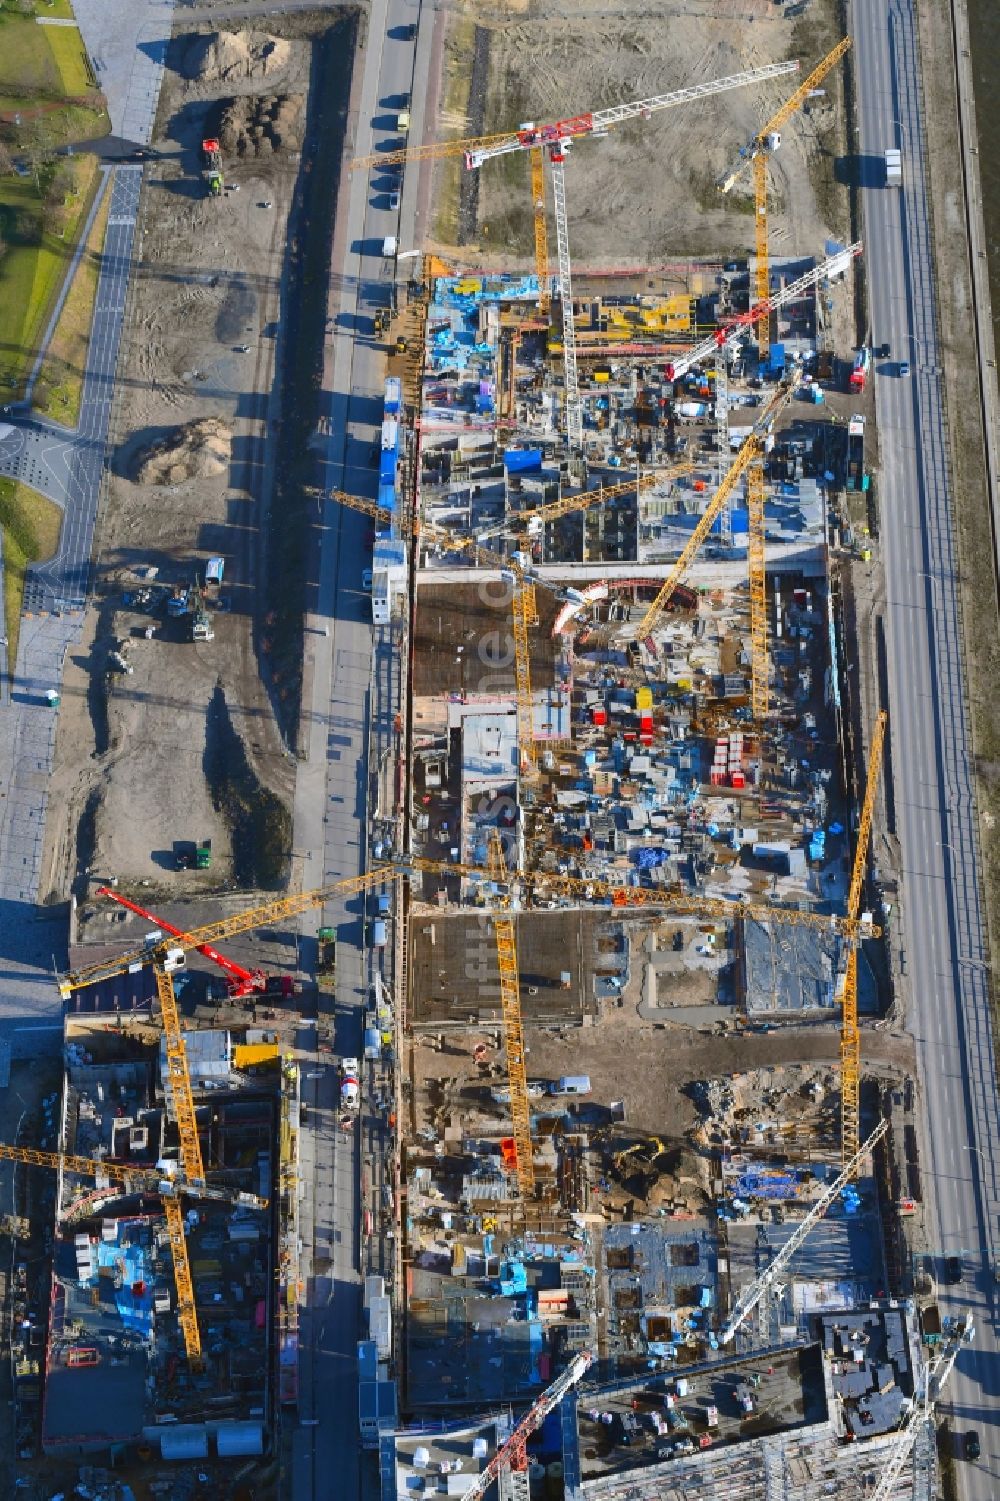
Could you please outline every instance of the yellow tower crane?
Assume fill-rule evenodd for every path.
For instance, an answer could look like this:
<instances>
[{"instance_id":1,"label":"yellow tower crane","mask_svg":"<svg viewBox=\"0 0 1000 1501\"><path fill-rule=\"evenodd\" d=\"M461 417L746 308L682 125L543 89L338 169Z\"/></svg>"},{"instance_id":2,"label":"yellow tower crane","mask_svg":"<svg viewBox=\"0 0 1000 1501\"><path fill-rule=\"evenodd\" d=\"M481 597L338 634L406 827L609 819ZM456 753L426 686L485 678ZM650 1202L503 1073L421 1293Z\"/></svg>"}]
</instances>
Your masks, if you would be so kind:
<instances>
[{"instance_id":1,"label":"yellow tower crane","mask_svg":"<svg viewBox=\"0 0 1000 1501\"><path fill-rule=\"evenodd\" d=\"M675 589L694 559L740 479L754 463L759 462L765 450L767 430L791 398L793 389L789 383L778 390L741 446L733 462L692 533L671 572L646 611L638 630L639 638L645 638L655 628ZM763 551L763 501L761 496L759 511L759 548ZM766 680L767 666L765 661L763 671Z\"/></svg>"},{"instance_id":2,"label":"yellow tower crane","mask_svg":"<svg viewBox=\"0 0 1000 1501\"><path fill-rule=\"evenodd\" d=\"M751 712L754 723L761 727L767 718L769 702L769 664L766 586L765 523L765 505L766 489L762 459L758 453L750 464L747 474L748 532L748 558L751 646Z\"/></svg>"},{"instance_id":3,"label":"yellow tower crane","mask_svg":"<svg viewBox=\"0 0 1000 1501\"><path fill-rule=\"evenodd\" d=\"M548 269L548 243L545 210L544 160L541 147L535 145L530 152L531 186L533 209L534 241L536 273L539 285L538 309L543 314L548 315L551 299Z\"/></svg>"},{"instance_id":4,"label":"yellow tower crane","mask_svg":"<svg viewBox=\"0 0 1000 1501\"><path fill-rule=\"evenodd\" d=\"M416 520L411 523L412 534L449 550L474 558L480 565L508 572L512 580L512 631L514 646L515 689L520 759L523 772L530 775L534 767L535 747L534 717L530 671L530 631L539 623L534 579L527 575L521 558L516 553L507 558L479 546L480 538L459 538L434 524ZM603 504L622 494L647 488L657 482L654 475L640 477L561 498L518 516L517 522L526 524L530 520L548 521L565 514ZM375 501L340 491L322 492L326 498L371 516L388 526L398 519Z\"/></svg>"},{"instance_id":5,"label":"yellow tower crane","mask_svg":"<svg viewBox=\"0 0 1000 1501\"><path fill-rule=\"evenodd\" d=\"M509 889L498 893L493 919L496 941L512 1123L516 1152L516 1171L521 1198L527 1200L534 1194L535 1182L523 1026L520 1001L520 989L515 924L510 912L511 895ZM489 868L498 884L502 887L507 875L502 841L499 830L492 828L489 835Z\"/></svg>"},{"instance_id":6,"label":"yellow tower crane","mask_svg":"<svg viewBox=\"0 0 1000 1501\"><path fill-rule=\"evenodd\" d=\"M526 151L530 161L536 271L539 283L539 305L547 312L550 302L548 275L548 249L544 195L543 151L556 149L588 135L604 135L609 128L632 119L647 119L654 113L745 86L757 84L799 70L797 60L763 67L668 93L589 112L542 125L525 124L512 131L408 147L355 158L350 164L352 170L403 164L418 161L462 157L469 170L496 156Z\"/></svg>"},{"instance_id":7,"label":"yellow tower crane","mask_svg":"<svg viewBox=\"0 0 1000 1501\"><path fill-rule=\"evenodd\" d=\"M755 303L764 304L769 295L769 256L767 202L767 160L780 143L780 130L852 45L850 37L845 37L816 67L760 131L741 151L739 162L719 183L720 192L729 192L749 163L752 173L754 190L756 255ZM764 308L757 321L758 346L761 358L768 353L770 340L770 311Z\"/></svg>"},{"instance_id":8,"label":"yellow tower crane","mask_svg":"<svg viewBox=\"0 0 1000 1501\"><path fill-rule=\"evenodd\" d=\"M857 1154L860 1138L859 1114L860 1102L860 1032L858 1019L857 972L857 939L850 939L841 994L842 1160L845 1165ZM887 714L880 710L874 726L867 766L865 794L861 811L847 904L847 918L854 922L859 918L876 797L882 761Z\"/></svg>"},{"instance_id":9,"label":"yellow tower crane","mask_svg":"<svg viewBox=\"0 0 1000 1501\"><path fill-rule=\"evenodd\" d=\"M165 1041L166 1063L164 1090L167 1111L177 1125L182 1166L187 1179L196 1189L205 1186L205 1176L185 1047L170 969L173 961L170 946L163 944L156 949L153 965ZM182 1209L178 1200L167 1198L164 1202L165 1219L171 1247L178 1301L178 1316L189 1364L199 1370L203 1363L193 1284L187 1252Z\"/></svg>"},{"instance_id":10,"label":"yellow tower crane","mask_svg":"<svg viewBox=\"0 0 1000 1501\"><path fill-rule=\"evenodd\" d=\"M267 1208L268 1201L239 1191L195 1181L187 1177L170 1177L153 1169L64 1153L55 1153L0 1143L0 1159L64 1171L89 1178L119 1182L130 1192L140 1189L159 1195L162 1201L171 1245L173 1272L177 1298L177 1313L189 1365L195 1370L201 1370L203 1362L193 1282L187 1250L180 1194L199 1199L209 1199L262 1210Z\"/></svg>"},{"instance_id":11,"label":"yellow tower crane","mask_svg":"<svg viewBox=\"0 0 1000 1501\"><path fill-rule=\"evenodd\" d=\"M535 894L543 901L559 894L582 898L585 903L611 903L614 908L641 907L697 917L702 915L731 922L748 918L760 921L779 921L838 933L846 938L879 937L881 930L860 915L834 915L772 904L684 895L622 884L547 873L532 875L508 871L503 883L519 887L528 903ZM388 880L412 879L415 873L497 884L495 870L458 863L407 857L375 866L367 872L325 886L284 897L227 916L212 923L171 936L171 949L183 953L300 916L333 900L367 890ZM154 963L156 949L141 945L115 957L68 971L59 981L59 994L66 1000L76 991Z\"/></svg>"}]
</instances>

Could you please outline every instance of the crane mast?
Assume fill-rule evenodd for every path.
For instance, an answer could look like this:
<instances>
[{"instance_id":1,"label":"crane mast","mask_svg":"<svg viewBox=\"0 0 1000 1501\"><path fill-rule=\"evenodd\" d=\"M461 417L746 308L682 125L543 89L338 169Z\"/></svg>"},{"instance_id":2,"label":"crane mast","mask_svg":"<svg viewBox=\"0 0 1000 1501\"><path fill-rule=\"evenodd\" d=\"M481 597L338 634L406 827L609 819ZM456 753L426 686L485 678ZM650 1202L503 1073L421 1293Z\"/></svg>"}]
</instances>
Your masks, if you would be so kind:
<instances>
[{"instance_id":1,"label":"crane mast","mask_svg":"<svg viewBox=\"0 0 1000 1501\"><path fill-rule=\"evenodd\" d=\"M720 192L728 192L737 182L748 162L751 166L754 190L756 269L755 280L756 302L760 311L757 320L758 353L763 357L769 349L770 311L766 306L770 288L767 204L767 163L770 155L780 140L779 131L851 46L851 38L845 37L809 74L766 124L741 151L738 163L719 183Z\"/></svg>"},{"instance_id":2,"label":"crane mast","mask_svg":"<svg viewBox=\"0 0 1000 1501\"><path fill-rule=\"evenodd\" d=\"M747 478L748 528L748 558L751 646L751 714L756 725L762 725L767 717L769 702L769 663L766 585L765 522L765 505L766 489L762 459L759 452L749 466Z\"/></svg>"},{"instance_id":3,"label":"crane mast","mask_svg":"<svg viewBox=\"0 0 1000 1501\"><path fill-rule=\"evenodd\" d=\"M493 919L497 950L512 1122L516 1151L516 1167L519 1190L523 1200L529 1199L534 1194L535 1180L530 1122L530 1111L521 1007L515 924L510 912L511 898L509 892L498 899L499 908ZM491 828L489 840L489 865L498 882L502 882L506 873L502 840L498 829Z\"/></svg>"},{"instance_id":4,"label":"crane mast","mask_svg":"<svg viewBox=\"0 0 1000 1501\"><path fill-rule=\"evenodd\" d=\"M544 163L541 147L533 147L530 152L531 186L534 217L534 241L536 272L539 285L538 309L543 315L548 315L551 300L548 277L548 243L545 213Z\"/></svg>"},{"instance_id":5,"label":"crane mast","mask_svg":"<svg viewBox=\"0 0 1000 1501\"><path fill-rule=\"evenodd\" d=\"M853 1178L861 1162L888 1131L888 1122L882 1119L865 1143L843 1169L832 1184L828 1186L806 1217L798 1226L770 1264L741 1295L719 1333L719 1341L723 1346L729 1343L770 1289L774 1287L785 1267L818 1221L823 1217L840 1192Z\"/></svg>"},{"instance_id":6,"label":"crane mast","mask_svg":"<svg viewBox=\"0 0 1000 1501\"><path fill-rule=\"evenodd\" d=\"M655 628L675 589L690 565L743 474L759 459L764 450L766 428L777 416L791 398L792 387L787 385L780 388L756 422L754 428L744 441L712 499L699 520L674 567L645 613L638 630L639 638L645 638Z\"/></svg>"},{"instance_id":7,"label":"crane mast","mask_svg":"<svg viewBox=\"0 0 1000 1501\"><path fill-rule=\"evenodd\" d=\"M570 452L578 452L583 443L582 399L580 395L577 362L576 338L566 204L564 166L566 145L551 150L550 155L562 320L562 336L564 367L565 437Z\"/></svg>"},{"instance_id":8,"label":"crane mast","mask_svg":"<svg viewBox=\"0 0 1000 1501\"><path fill-rule=\"evenodd\" d=\"M962 1346L971 1343L974 1337L974 1329L971 1312L967 1312L965 1318L950 1320L943 1344L937 1347L934 1358L928 1362L917 1394L905 1424L895 1437L888 1460L868 1501L888 1501L917 1439L920 1429L931 1422L935 1406L952 1372Z\"/></svg>"},{"instance_id":9,"label":"crane mast","mask_svg":"<svg viewBox=\"0 0 1000 1501\"><path fill-rule=\"evenodd\" d=\"M507 1440L498 1450L470 1488L464 1492L463 1501L480 1501L502 1470L523 1471L527 1468L526 1444L529 1437L541 1426L545 1419L580 1380L593 1361L592 1352L584 1351L575 1356L568 1367L546 1390L532 1406Z\"/></svg>"},{"instance_id":10,"label":"crane mast","mask_svg":"<svg viewBox=\"0 0 1000 1501\"><path fill-rule=\"evenodd\" d=\"M822 281L832 279L845 272L852 259L862 253L864 243L860 241L836 252L773 295L754 305L747 312L729 320L706 339L701 341L667 367L668 378L675 381L680 379L694 366L712 356L723 347L733 348L738 344L747 325L758 323L762 313L774 311L794 300L803 292Z\"/></svg>"},{"instance_id":11,"label":"crane mast","mask_svg":"<svg viewBox=\"0 0 1000 1501\"><path fill-rule=\"evenodd\" d=\"M841 1000L841 1133L843 1162L854 1157L859 1137L860 1084L860 1030L858 1018L857 977L857 943L849 942ZM861 811L847 904L847 916L855 920L859 915L887 722L887 713L881 710L875 722L867 766L865 794Z\"/></svg>"}]
</instances>

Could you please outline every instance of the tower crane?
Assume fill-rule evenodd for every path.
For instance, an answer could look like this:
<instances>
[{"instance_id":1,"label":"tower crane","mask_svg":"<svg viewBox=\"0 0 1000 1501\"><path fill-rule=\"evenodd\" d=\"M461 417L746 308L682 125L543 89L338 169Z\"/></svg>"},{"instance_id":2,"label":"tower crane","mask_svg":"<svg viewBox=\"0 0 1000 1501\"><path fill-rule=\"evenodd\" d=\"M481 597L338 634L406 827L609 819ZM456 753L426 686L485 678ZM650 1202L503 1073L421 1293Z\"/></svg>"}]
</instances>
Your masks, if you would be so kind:
<instances>
[{"instance_id":1,"label":"tower crane","mask_svg":"<svg viewBox=\"0 0 1000 1501\"><path fill-rule=\"evenodd\" d=\"M763 313L773 311L793 301L805 291L821 282L831 280L845 273L852 259L862 253L864 242L858 241L828 257L804 274L760 302L754 303L747 312L728 320L717 328L714 333L694 346L666 367L666 374L671 381L679 380L694 366L721 351L731 350L740 343L747 326L758 322Z\"/></svg>"},{"instance_id":2,"label":"tower crane","mask_svg":"<svg viewBox=\"0 0 1000 1501\"><path fill-rule=\"evenodd\" d=\"M515 553L507 559L479 546L479 538L461 538L428 522L413 520L413 534L436 543L446 550L460 552L489 567L508 572L512 580L512 633L514 641L515 690L520 756L523 770L529 775L534 764L534 720L530 672L530 630L538 621L534 578L527 575L524 555ZM644 488L656 483L655 476L640 476L599 490L565 497L531 513L547 519L609 500L623 493ZM395 520L393 513L367 498L339 491L324 492L326 497L389 524Z\"/></svg>"},{"instance_id":3,"label":"tower crane","mask_svg":"<svg viewBox=\"0 0 1000 1501\"><path fill-rule=\"evenodd\" d=\"M505 1469L510 1473L514 1501L528 1501L528 1479L527 1440L542 1424L547 1416L556 1408L571 1389L577 1385L593 1361L593 1354L587 1350L574 1356L568 1367L539 1397L463 1496L465 1501L482 1501L490 1486Z\"/></svg>"},{"instance_id":4,"label":"tower crane","mask_svg":"<svg viewBox=\"0 0 1000 1501\"><path fill-rule=\"evenodd\" d=\"M702 915L724 921L747 920L778 921L840 934L844 938L879 937L881 931L864 913L854 917L820 913L795 907L682 894L558 874L507 872L503 882L516 885L529 902L536 894L542 901L556 895L581 898L587 903L610 904L613 908L644 907L695 917ZM367 890L388 880L407 879L422 873L479 882L497 882L496 873L486 868L409 856L372 867L369 871L322 887L283 897L227 916L178 936L169 949L172 968L181 968L185 952L294 918L334 900ZM66 972L59 982L59 994L67 1000L75 991L156 964L162 945L142 945L117 956Z\"/></svg>"},{"instance_id":5,"label":"tower crane","mask_svg":"<svg viewBox=\"0 0 1000 1501\"><path fill-rule=\"evenodd\" d=\"M743 1291L719 1333L719 1343L725 1345L729 1343L767 1293L776 1285L783 1270L818 1221L822 1218L841 1191L854 1177L861 1162L888 1131L888 1122L882 1119L862 1147L857 1150L832 1184L828 1185L807 1216L795 1229L768 1267Z\"/></svg>"},{"instance_id":6,"label":"tower crane","mask_svg":"<svg viewBox=\"0 0 1000 1501\"><path fill-rule=\"evenodd\" d=\"M544 219L544 187L541 154L548 153L552 176L563 327L563 350L565 373L565 422L567 443L572 452L583 446L582 407L579 394L564 175L565 153L572 141L588 135L604 136L611 127L635 118L648 119L655 113L799 70L797 61L775 64L643 99L541 125L529 122L510 133L417 146L358 158L351 162L352 169L463 155L467 169L476 169L486 161L509 153L528 151L531 160L536 266L540 289L548 304L548 255Z\"/></svg>"},{"instance_id":7,"label":"tower crane","mask_svg":"<svg viewBox=\"0 0 1000 1501\"><path fill-rule=\"evenodd\" d=\"M860 1030L858 1020L857 977L857 941L849 941L841 997L841 1125L842 1159L845 1163L855 1155L859 1136L860 1080ZM859 916L887 722L887 712L879 711L873 731L867 766L865 793L858 826L857 839L847 903L847 918L856 920Z\"/></svg>"},{"instance_id":8,"label":"tower crane","mask_svg":"<svg viewBox=\"0 0 1000 1501\"><path fill-rule=\"evenodd\" d=\"M770 310L764 308L770 290L767 203L767 160L780 143L780 130L849 49L851 45L851 37L844 37L812 71L789 98L742 150L738 164L719 182L720 192L729 192L749 163L753 176L755 211L756 255L755 300L761 311L757 321L757 341L761 357L767 354L769 348Z\"/></svg>"},{"instance_id":9,"label":"tower crane","mask_svg":"<svg viewBox=\"0 0 1000 1501\"><path fill-rule=\"evenodd\" d=\"M767 717L769 702L769 679L770 675L766 589L765 510L766 489L762 458L759 452L749 465L747 476L749 601L750 605L751 659L751 714L755 724L762 725Z\"/></svg>"},{"instance_id":10,"label":"tower crane","mask_svg":"<svg viewBox=\"0 0 1000 1501\"><path fill-rule=\"evenodd\" d=\"M752 430L743 443L729 469L691 534L676 563L647 610L638 629L639 638L647 637L657 624L678 583L686 572L741 477L764 453L767 429L791 398L793 390L791 383L779 388L755 423ZM763 547L763 497L761 492L759 542Z\"/></svg>"},{"instance_id":11,"label":"tower crane","mask_svg":"<svg viewBox=\"0 0 1000 1501\"><path fill-rule=\"evenodd\" d=\"M63 1171L98 1180L103 1178L122 1184L130 1192L139 1190L157 1194L164 1198L179 1194L256 1210L267 1210L269 1201L253 1194L219 1185L193 1185L182 1175L170 1174L153 1168L101 1158L96 1158L11 1145L0 1141L0 1160L4 1160Z\"/></svg>"},{"instance_id":12,"label":"tower crane","mask_svg":"<svg viewBox=\"0 0 1000 1501\"><path fill-rule=\"evenodd\" d=\"M551 300L548 269L548 242L545 212L544 160L541 148L537 146L531 148L529 155L531 178L536 274L539 285L538 309L544 315L548 315Z\"/></svg>"},{"instance_id":13,"label":"tower crane","mask_svg":"<svg viewBox=\"0 0 1000 1501\"><path fill-rule=\"evenodd\" d=\"M535 1180L530 1122L530 1112L521 1008L515 922L510 911L512 898L509 888L497 897L497 907L493 919L497 950L510 1103L516 1154L517 1180L522 1199L528 1200L534 1192ZM498 829L491 828L489 836L489 867L498 883L503 883L506 871L502 840Z\"/></svg>"},{"instance_id":14,"label":"tower crane","mask_svg":"<svg viewBox=\"0 0 1000 1501\"><path fill-rule=\"evenodd\" d=\"M888 1501L917 1439L920 1429L931 1422L935 1406L952 1372L962 1346L973 1342L975 1332L972 1315L970 1310L963 1318L949 1319L946 1324L943 1341L935 1348L933 1356L924 1367L910 1412L904 1425L895 1436L884 1468L868 1501Z\"/></svg>"},{"instance_id":15,"label":"tower crane","mask_svg":"<svg viewBox=\"0 0 1000 1501\"><path fill-rule=\"evenodd\" d=\"M648 119L655 113L739 88L755 84L798 71L800 64L795 60L773 64L644 99L624 103L540 126L530 123L520 127L516 132L471 146L466 155L466 167L475 168L496 157L536 146L550 147L589 135L602 136L608 129L632 119Z\"/></svg>"},{"instance_id":16,"label":"tower crane","mask_svg":"<svg viewBox=\"0 0 1000 1501\"><path fill-rule=\"evenodd\" d=\"M179 1195L214 1200L257 1209L266 1209L268 1201L249 1194L208 1184L186 1176L170 1177L153 1169L139 1168L106 1160L0 1144L0 1159L71 1172L84 1176L121 1182L130 1191L139 1189L158 1194L162 1201L172 1255L172 1262L177 1301L177 1314L189 1365L196 1371L203 1367L202 1349L193 1282Z\"/></svg>"},{"instance_id":17,"label":"tower crane","mask_svg":"<svg viewBox=\"0 0 1000 1501\"><path fill-rule=\"evenodd\" d=\"M354 158L349 165L352 170L459 156L464 157L467 169L478 168L484 161L515 152L528 152L589 135L602 137L610 127L634 118L648 118L654 113L727 91L760 83L798 71L800 64L796 60L768 65L665 94L628 102L541 125L527 123L514 130L485 136L430 143Z\"/></svg>"},{"instance_id":18,"label":"tower crane","mask_svg":"<svg viewBox=\"0 0 1000 1501\"><path fill-rule=\"evenodd\" d=\"M689 461L683 461L656 475L648 474L609 486L600 486L592 490L565 496L537 507L520 512L504 521L488 527L476 534L476 541L481 542L498 535L508 534L512 528L527 530L532 523L544 525L564 515L604 505L614 498L633 491L642 491L658 484L706 467Z\"/></svg>"}]
</instances>

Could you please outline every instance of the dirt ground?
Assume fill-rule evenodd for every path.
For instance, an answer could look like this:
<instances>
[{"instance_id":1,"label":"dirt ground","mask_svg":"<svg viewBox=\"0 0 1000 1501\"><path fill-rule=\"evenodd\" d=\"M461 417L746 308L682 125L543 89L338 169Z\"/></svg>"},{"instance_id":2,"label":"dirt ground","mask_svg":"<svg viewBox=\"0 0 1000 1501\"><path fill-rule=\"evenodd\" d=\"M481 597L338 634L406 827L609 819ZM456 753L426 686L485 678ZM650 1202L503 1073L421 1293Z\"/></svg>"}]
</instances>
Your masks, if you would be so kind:
<instances>
[{"instance_id":1,"label":"dirt ground","mask_svg":"<svg viewBox=\"0 0 1000 1501\"><path fill-rule=\"evenodd\" d=\"M414 632L412 689L415 697L466 693L470 695L511 694L514 688L514 668L510 585L499 580L492 583L434 584L423 580L418 590ZM540 623L531 635L530 669L533 686L550 688L554 682L555 649L550 632L561 604L549 590L540 587L535 592Z\"/></svg>"},{"instance_id":2,"label":"dirt ground","mask_svg":"<svg viewBox=\"0 0 1000 1501\"><path fill-rule=\"evenodd\" d=\"M278 672L268 672L268 622L259 603L269 541L261 525L274 461L272 434L277 425L275 343L287 257L289 212L301 172L314 33L330 23L330 16L275 19L282 36L246 31L176 35L170 49L140 211L140 261L123 338L120 399L114 423L109 498L100 529L100 579L82 647L69 664L50 805L63 813L48 821L47 889L64 893L78 863L132 881L157 881L172 865L175 840L213 840L212 872L187 886L260 880L249 845L256 837L286 844L295 765L280 735L273 707L283 692ZM190 621L123 607L122 594L142 581L187 588L213 553L224 557L223 609L211 609L214 641L191 643ZM220 136L226 191L212 198L203 177L200 143L207 134ZM124 641L132 672L107 675L109 652ZM276 847L263 883L281 879Z\"/></svg>"},{"instance_id":3,"label":"dirt ground","mask_svg":"<svg viewBox=\"0 0 1000 1501\"><path fill-rule=\"evenodd\" d=\"M654 266L686 254L736 255L754 248L753 214L748 186L723 198L714 186L745 144L839 39L834 0L814 0L805 15L793 20L768 0L707 4L702 0L651 0L633 24L622 24L631 8L601 0L577 0L551 8L532 3L507 6L510 17L473 23L473 7L454 20L445 45L445 124L468 135L511 129L524 120L550 121L631 99L650 97L790 57L801 60L802 73L613 127L606 139L574 142L566 170L571 249L578 266ZM842 153L843 63L824 80L825 94L809 101L783 130L781 148L771 159L769 204L772 254L821 252L827 236L847 234L848 189L834 184L834 157ZM518 153L486 164L475 182L465 182L459 211L457 167L438 169L443 188L438 230L445 239L456 232L464 254L476 246L484 262L496 266L531 253L531 209L527 162ZM470 84L463 96L463 67Z\"/></svg>"},{"instance_id":4,"label":"dirt ground","mask_svg":"<svg viewBox=\"0 0 1000 1501\"><path fill-rule=\"evenodd\" d=\"M840 1031L832 1025L723 1036L682 1026L649 1026L632 1010L615 1011L595 1026L558 1031L528 1026L525 1030L528 1074L531 1079L557 1079L564 1075L589 1074L593 1091L587 1101L606 1106L624 1098L626 1123L633 1130L678 1139L692 1130L700 1116L690 1086L695 1081L794 1064L838 1063ZM466 1034L445 1036L442 1047L430 1039L416 1042L413 1050L417 1128L425 1126L444 1097L449 1120L434 1123L455 1125L477 1119L481 1109L485 1120L492 1114L500 1124L500 1110L488 1098L489 1087L504 1086L505 1077L484 1078L472 1059L473 1046L490 1042L494 1032L471 1030ZM865 1071L901 1077L915 1072L915 1057L911 1038L883 1031L864 1034ZM447 1080L442 1097L440 1081Z\"/></svg>"}]
</instances>

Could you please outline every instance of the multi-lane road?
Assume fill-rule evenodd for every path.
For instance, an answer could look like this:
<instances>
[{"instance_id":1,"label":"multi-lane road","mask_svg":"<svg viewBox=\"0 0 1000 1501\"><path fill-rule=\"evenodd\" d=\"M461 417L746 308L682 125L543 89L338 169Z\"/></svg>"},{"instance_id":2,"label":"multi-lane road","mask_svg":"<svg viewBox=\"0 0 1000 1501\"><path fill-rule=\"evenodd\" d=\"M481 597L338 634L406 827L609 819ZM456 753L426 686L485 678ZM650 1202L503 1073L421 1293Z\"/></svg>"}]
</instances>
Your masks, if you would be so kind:
<instances>
[{"instance_id":1,"label":"multi-lane road","mask_svg":"<svg viewBox=\"0 0 1000 1501\"><path fill-rule=\"evenodd\" d=\"M935 319L935 284L922 120L914 0L867 1L853 6L858 87L858 148L866 165L865 248L873 341L890 343L892 357L881 364L876 389L881 455L881 509L886 591L885 628L896 821L903 858L903 932L911 1021L921 1062L925 1121L923 1182L931 1189L929 1234L936 1276L943 1284L946 1256L963 1257L964 1283L941 1288L947 1312L975 1311L976 1341L961 1357L944 1403L956 1431L979 1430L982 1459L958 1465L960 1489L972 1501L989 1501L1000 1493L1000 1354L994 1317L993 1259L1000 1251L998 1220L998 1102L980 899L970 731L966 710L953 513ZM902 148L903 188L895 191L881 185L878 162L887 146Z\"/></svg>"},{"instance_id":2,"label":"multi-lane road","mask_svg":"<svg viewBox=\"0 0 1000 1501\"><path fill-rule=\"evenodd\" d=\"M363 515L330 503L325 505L317 592L307 621L304 689L307 729L294 807L294 840L300 883L310 888L360 873L367 865L373 806L371 777L393 745L393 720L399 706L399 654L392 651L390 630L375 631L361 575L371 556L371 524ZM363 1335L360 1267L369 1261L362 1240L363 1210L377 1178L370 1145L383 1139L367 1092L359 1125L345 1132L335 1129L338 1080L328 1056L321 1053L303 1081L314 1127L303 1147L303 1200L308 1203L301 1275L305 1290L299 1412L304 1421L295 1438L293 1481L295 1498L327 1498L335 1475L337 1495L357 1496L362 1477L358 1445L356 1341ZM372 310L388 304L395 266L381 256L384 236L412 239L414 193L406 183L401 208L392 208L390 190L378 174L346 174L340 192L330 282L326 387L330 394L324 487L373 496L378 476L369 459L382 417L386 351L373 342ZM416 49L428 43L408 36L420 9L406 0L373 0L367 19L366 47L349 106L348 151L364 155L395 134L396 113L413 88ZM367 945L364 898L356 897L326 909L316 919L339 929L335 1053L358 1056L361 1050L361 1013L379 956ZM422 125L422 98L412 106L413 129Z\"/></svg>"}]
</instances>

